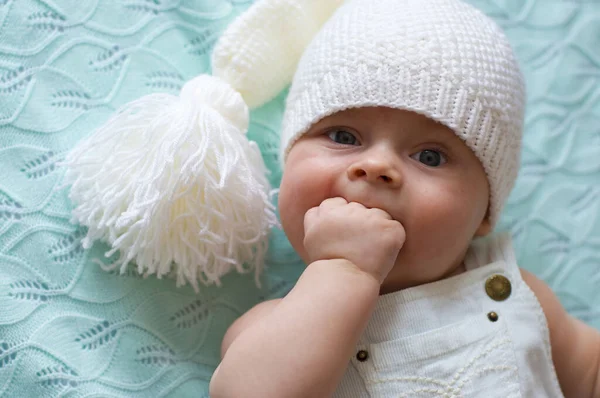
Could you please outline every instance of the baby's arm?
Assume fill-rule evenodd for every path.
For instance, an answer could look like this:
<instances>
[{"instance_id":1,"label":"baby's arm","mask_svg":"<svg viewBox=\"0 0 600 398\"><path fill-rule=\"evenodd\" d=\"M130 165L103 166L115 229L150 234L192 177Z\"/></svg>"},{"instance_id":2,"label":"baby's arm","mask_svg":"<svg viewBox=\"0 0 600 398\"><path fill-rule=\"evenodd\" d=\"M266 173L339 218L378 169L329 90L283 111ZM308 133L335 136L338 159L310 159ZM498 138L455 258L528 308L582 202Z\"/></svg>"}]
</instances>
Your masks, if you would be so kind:
<instances>
[{"instance_id":1,"label":"baby's arm","mask_svg":"<svg viewBox=\"0 0 600 398\"><path fill-rule=\"evenodd\" d=\"M392 220L387 213L377 209L367 209L356 203L348 203L340 198L328 200L306 215L304 243L310 262L295 286L285 298L258 306L238 321L227 334L223 346L225 352L222 362L211 380L210 391L211 398L232 397L326 397L333 394L343 375L357 342L369 319L379 294L380 284L393 266L398 252L404 241L404 231L400 224Z\"/></svg>"},{"instance_id":2,"label":"baby's arm","mask_svg":"<svg viewBox=\"0 0 600 398\"><path fill-rule=\"evenodd\" d=\"M522 274L525 281L536 295L545 313L550 333L553 361L561 387L565 396L579 398L600 397L600 332L571 316L566 312L555 295L546 284L538 279L529 272L522 270Z\"/></svg>"},{"instance_id":3,"label":"baby's arm","mask_svg":"<svg viewBox=\"0 0 600 398\"><path fill-rule=\"evenodd\" d=\"M332 394L340 380L352 354L352 350L368 320L378 296L379 284L375 279L345 260L326 260L310 264L292 291L283 299L274 305L267 314L257 306L253 322L247 322L245 330L241 330L227 350L218 371L211 382L211 397L326 397Z\"/></svg>"}]
</instances>

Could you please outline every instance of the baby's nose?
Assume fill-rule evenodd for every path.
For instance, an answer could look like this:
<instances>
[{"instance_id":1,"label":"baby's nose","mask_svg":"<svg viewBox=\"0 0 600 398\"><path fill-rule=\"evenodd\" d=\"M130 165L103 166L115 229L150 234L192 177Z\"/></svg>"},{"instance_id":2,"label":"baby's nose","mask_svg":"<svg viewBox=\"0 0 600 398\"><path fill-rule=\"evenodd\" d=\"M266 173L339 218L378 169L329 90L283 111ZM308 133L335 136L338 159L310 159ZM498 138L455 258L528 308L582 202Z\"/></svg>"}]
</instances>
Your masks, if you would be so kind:
<instances>
[{"instance_id":1,"label":"baby's nose","mask_svg":"<svg viewBox=\"0 0 600 398\"><path fill-rule=\"evenodd\" d=\"M353 164L348 168L348 178L351 180L365 180L371 183L379 183L391 186L398 186L401 182L401 174L398 168L390 162L383 159L370 158Z\"/></svg>"}]
</instances>

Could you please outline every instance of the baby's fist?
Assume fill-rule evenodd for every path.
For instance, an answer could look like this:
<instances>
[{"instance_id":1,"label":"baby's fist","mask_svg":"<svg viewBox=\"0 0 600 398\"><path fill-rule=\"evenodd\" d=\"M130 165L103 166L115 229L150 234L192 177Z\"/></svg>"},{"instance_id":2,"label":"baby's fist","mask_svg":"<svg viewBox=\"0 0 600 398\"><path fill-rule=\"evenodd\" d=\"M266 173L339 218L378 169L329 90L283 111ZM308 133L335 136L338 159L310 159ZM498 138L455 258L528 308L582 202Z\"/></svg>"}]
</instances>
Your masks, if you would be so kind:
<instances>
[{"instance_id":1,"label":"baby's fist","mask_svg":"<svg viewBox=\"0 0 600 398\"><path fill-rule=\"evenodd\" d=\"M310 209L306 214L304 220L304 246L311 262L330 259L346 259L362 270L372 275L381 283L392 269L399 251L404 243L405 239L405 231L402 225L383 210L375 208L367 208L361 204L354 202L348 203L345 199L337 197L325 200L317 207Z\"/></svg>"}]
</instances>

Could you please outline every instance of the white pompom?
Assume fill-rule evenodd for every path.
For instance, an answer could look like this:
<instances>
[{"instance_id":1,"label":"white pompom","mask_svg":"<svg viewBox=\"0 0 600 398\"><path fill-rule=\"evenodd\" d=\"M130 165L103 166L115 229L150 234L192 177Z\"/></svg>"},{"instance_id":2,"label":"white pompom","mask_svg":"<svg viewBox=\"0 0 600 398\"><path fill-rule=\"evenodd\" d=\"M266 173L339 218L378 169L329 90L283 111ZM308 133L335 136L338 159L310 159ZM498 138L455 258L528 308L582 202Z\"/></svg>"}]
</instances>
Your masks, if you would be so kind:
<instances>
[{"instance_id":1,"label":"white pompom","mask_svg":"<svg viewBox=\"0 0 600 398\"><path fill-rule=\"evenodd\" d=\"M111 256L117 251L121 254L114 266L124 272L130 260L136 263L139 273L161 276L175 273L178 286L190 282L197 291L199 280L206 284L219 283L219 279L234 268L241 272L254 268L257 278L262 269L269 231L278 222L269 195L270 188L266 175L267 171L257 145L244 136L248 126L248 109L241 96L226 83L212 76L200 76L185 84L180 97L166 94L149 95L127 105L104 125L78 144L66 159L66 180L71 183L70 197L75 207L73 211L74 220L89 228L83 247L88 247L96 240L106 241L112 248L106 255Z\"/></svg>"}]
</instances>

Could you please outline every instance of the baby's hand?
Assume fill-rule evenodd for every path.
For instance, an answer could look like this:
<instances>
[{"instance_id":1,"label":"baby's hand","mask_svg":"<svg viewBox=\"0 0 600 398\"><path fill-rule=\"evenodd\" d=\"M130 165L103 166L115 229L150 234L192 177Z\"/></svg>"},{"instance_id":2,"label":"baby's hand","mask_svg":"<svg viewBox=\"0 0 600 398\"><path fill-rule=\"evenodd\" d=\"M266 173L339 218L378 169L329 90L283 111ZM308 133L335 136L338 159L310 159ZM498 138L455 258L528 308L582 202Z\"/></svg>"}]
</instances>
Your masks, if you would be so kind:
<instances>
[{"instance_id":1,"label":"baby's hand","mask_svg":"<svg viewBox=\"0 0 600 398\"><path fill-rule=\"evenodd\" d=\"M373 275L381 284L393 267L398 254L405 241L405 231L402 225L383 210L375 208L369 209L358 203L354 202L348 203L345 199L337 197L325 200L317 207L310 209L306 214L304 220L304 227L305 231L304 244L311 263L318 260L337 259L345 259L353 263L362 270Z\"/></svg>"}]
</instances>

